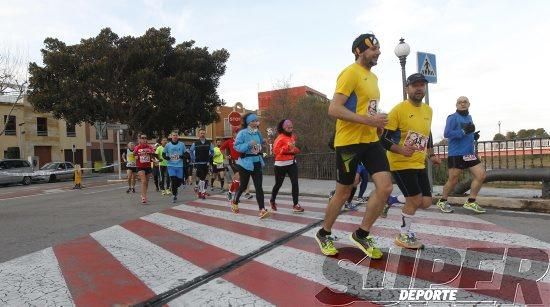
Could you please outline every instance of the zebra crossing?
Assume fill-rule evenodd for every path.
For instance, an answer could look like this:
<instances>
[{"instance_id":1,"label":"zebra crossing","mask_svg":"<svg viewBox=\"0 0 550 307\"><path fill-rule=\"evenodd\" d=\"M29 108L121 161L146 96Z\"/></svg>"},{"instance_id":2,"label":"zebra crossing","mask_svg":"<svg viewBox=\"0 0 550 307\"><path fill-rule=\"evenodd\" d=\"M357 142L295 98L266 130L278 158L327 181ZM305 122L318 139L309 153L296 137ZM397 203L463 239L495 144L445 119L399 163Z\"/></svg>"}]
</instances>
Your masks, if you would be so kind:
<instances>
[{"instance_id":1,"label":"zebra crossing","mask_svg":"<svg viewBox=\"0 0 550 307\"><path fill-rule=\"evenodd\" d=\"M306 227L322 220L327 199L318 197L301 197L301 204L306 211L302 214L293 214L290 196L278 196L279 210L268 219L260 220L257 216L258 208L254 200L241 201L239 214L232 213L226 199L220 195L214 195L204 200L196 200L92 233L86 236L17 258L0 264L0 306L104 306L141 304L172 293L162 304L170 306L316 306L324 304L340 305L360 301L367 306L399 301L395 291L386 290L406 285L425 289L437 283L441 288L458 289L458 296L464 304L533 304L538 294L542 305L550 305L550 274L531 268L548 268L549 244L480 219L474 215L442 214L434 209L419 211L413 229L428 247L420 252L403 250L394 246L393 240L399 229L400 210L392 207L387 218L378 220L371 231L385 255L384 259L369 261L346 237L361 221L364 209L341 213L333 229L339 254L334 257L323 257L314 238L318 227ZM230 264L304 228L306 231L235 266ZM193 284L196 280L229 264L229 268L201 283ZM434 270L436 259L442 259L446 262L441 270ZM514 270L516 261L519 268L527 261L530 267ZM192 284L179 293L174 293L173 289Z\"/></svg>"}]
</instances>

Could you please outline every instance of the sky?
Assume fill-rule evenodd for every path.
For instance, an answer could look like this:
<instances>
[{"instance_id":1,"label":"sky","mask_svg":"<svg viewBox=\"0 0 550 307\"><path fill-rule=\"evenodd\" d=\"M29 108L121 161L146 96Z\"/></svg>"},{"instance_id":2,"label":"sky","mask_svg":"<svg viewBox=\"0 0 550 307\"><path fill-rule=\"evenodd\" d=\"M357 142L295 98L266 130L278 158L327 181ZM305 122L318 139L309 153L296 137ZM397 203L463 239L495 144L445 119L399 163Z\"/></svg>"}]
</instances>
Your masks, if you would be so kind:
<instances>
[{"instance_id":1,"label":"sky","mask_svg":"<svg viewBox=\"0 0 550 307\"><path fill-rule=\"evenodd\" d=\"M444 0L425 1L417 0L308 1L304 0L256 1L223 0L169 1L155 0L117 1L90 1L86 0L48 1L0 0L0 50L21 55L31 62L41 63L40 50L46 37L58 38L68 44L76 44L83 38L95 37L102 28L109 27L120 36L141 35L149 28L170 27L177 43L194 39L197 46L206 46L211 50L226 48L230 53L226 73L221 80L218 94L230 105L240 101L249 109L258 109L257 92L271 90L286 82L293 86L308 85L332 98L338 73L354 60L350 45L358 34L372 32L380 39L382 52L377 65L371 70L378 76L381 95L380 108L386 112L402 100L401 69L393 50L402 36L412 49L406 64L407 75L417 71L416 55L418 51L436 54L438 83L429 85L430 104L434 110L432 128L435 141L442 140L446 117L455 111L456 98L463 95L471 100L470 112L483 140L492 139L501 121L501 133L522 129L543 128L550 132L550 104L548 100L550 49L550 1L542 0L511 1L489 0L474 1Z\"/></svg>"}]
</instances>

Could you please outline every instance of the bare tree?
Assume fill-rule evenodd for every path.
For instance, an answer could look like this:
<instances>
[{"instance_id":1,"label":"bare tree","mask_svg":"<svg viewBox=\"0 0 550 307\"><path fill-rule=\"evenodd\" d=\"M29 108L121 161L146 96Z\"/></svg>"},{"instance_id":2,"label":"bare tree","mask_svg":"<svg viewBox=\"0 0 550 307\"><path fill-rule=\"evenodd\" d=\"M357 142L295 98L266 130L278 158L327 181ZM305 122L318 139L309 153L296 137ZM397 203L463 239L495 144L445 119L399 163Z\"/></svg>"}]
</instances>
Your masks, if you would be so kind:
<instances>
[{"instance_id":1,"label":"bare tree","mask_svg":"<svg viewBox=\"0 0 550 307\"><path fill-rule=\"evenodd\" d=\"M284 118L288 118L292 117L294 110L294 106L297 102L298 98L292 96L290 88L291 86L290 79L286 80L281 80L277 81L274 85L273 94L269 107L266 111L262 113L262 120L265 124L265 128L276 128L277 124L280 120Z\"/></svg>"},{"instance_id":2,"label":"bare tree","mask_svg":"<svg viewBox=\"0 0 550 307\"><path fill-rule=\"evenodd\" d=\"M7 100L14 103L13 104L9 111L4 124L0 132L0 136L4 134L8 124L11 115L17 103L23 96L25 94L27 82L27 64L23 60L21 56L15 56L8 50L0 51L0 95Z\"/></svg>"}]
</instances>

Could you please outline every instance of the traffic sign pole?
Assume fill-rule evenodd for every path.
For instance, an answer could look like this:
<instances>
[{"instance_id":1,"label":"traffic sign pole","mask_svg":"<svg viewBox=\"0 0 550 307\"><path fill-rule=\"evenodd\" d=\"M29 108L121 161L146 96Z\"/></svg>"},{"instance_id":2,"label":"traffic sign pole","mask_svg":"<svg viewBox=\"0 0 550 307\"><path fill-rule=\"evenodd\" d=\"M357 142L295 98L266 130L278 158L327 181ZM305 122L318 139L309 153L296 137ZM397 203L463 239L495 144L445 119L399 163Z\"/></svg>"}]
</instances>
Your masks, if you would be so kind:
<instances>
[{"instance_id":1,"label":"traffic sign pole","mask_svg":"<svg viewBox=\"0 0 550 307\"><path fill-rule=\"evenodd\" d=\"M117 143L118 161L118 179L121 180L121 162L120 145L120 136L121 130L115 130L117 133Z\"/></svg>"},{"instance_id":2,"label":"traffic sign pole","mask_svg":"<svg viewBox=\"0 0 550 307\"><path fill-rule=\"evenodd\" d=\"M426 85L425 103L429 105L429 83L437 83L437 73L436 58L435 54L428 53L422 52L417 52L417 69L419 73L423 74L428 82ZM430 187L433 194L433 166L430 160L428 158L427 164L428 170L427 168L430 185Z\"/></svg>"}]
</instances>

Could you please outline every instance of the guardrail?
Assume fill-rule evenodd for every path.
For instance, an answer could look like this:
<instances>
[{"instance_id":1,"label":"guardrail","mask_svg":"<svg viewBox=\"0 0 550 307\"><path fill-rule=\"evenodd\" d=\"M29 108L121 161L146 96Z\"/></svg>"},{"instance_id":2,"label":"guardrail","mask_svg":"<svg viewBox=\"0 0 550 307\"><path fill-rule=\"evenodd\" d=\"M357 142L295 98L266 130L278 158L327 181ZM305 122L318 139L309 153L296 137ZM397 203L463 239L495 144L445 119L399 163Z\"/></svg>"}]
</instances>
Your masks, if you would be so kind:
<instances>
[{"instance_id":1,"label":"guardrail","mask_svg":"<svg viewBox=\"0 0 550 307\"><path fill-rule=\"evenodd\" d=\"M487 170L496 169L518 169L541 168L550 167L550 138L534 138L528 139L509 141L488 141L478 142L476 148L483 165ZM299 177L303 178L318 179L327 179L331 180L336 178L336 169L334 152L300 154L295 157L299 166ZM446 160L448 153L448 145L435 145L434 151L442 160L442 165L433 167L434 180L434 184L439 185L444 184L447 178L447 165ZM265 158L266 166L263 173L273 176L273 168L274 158L270 156ZM462 179L467 178L469 174L465 172Z\"/></svg>"}]
</instances>

